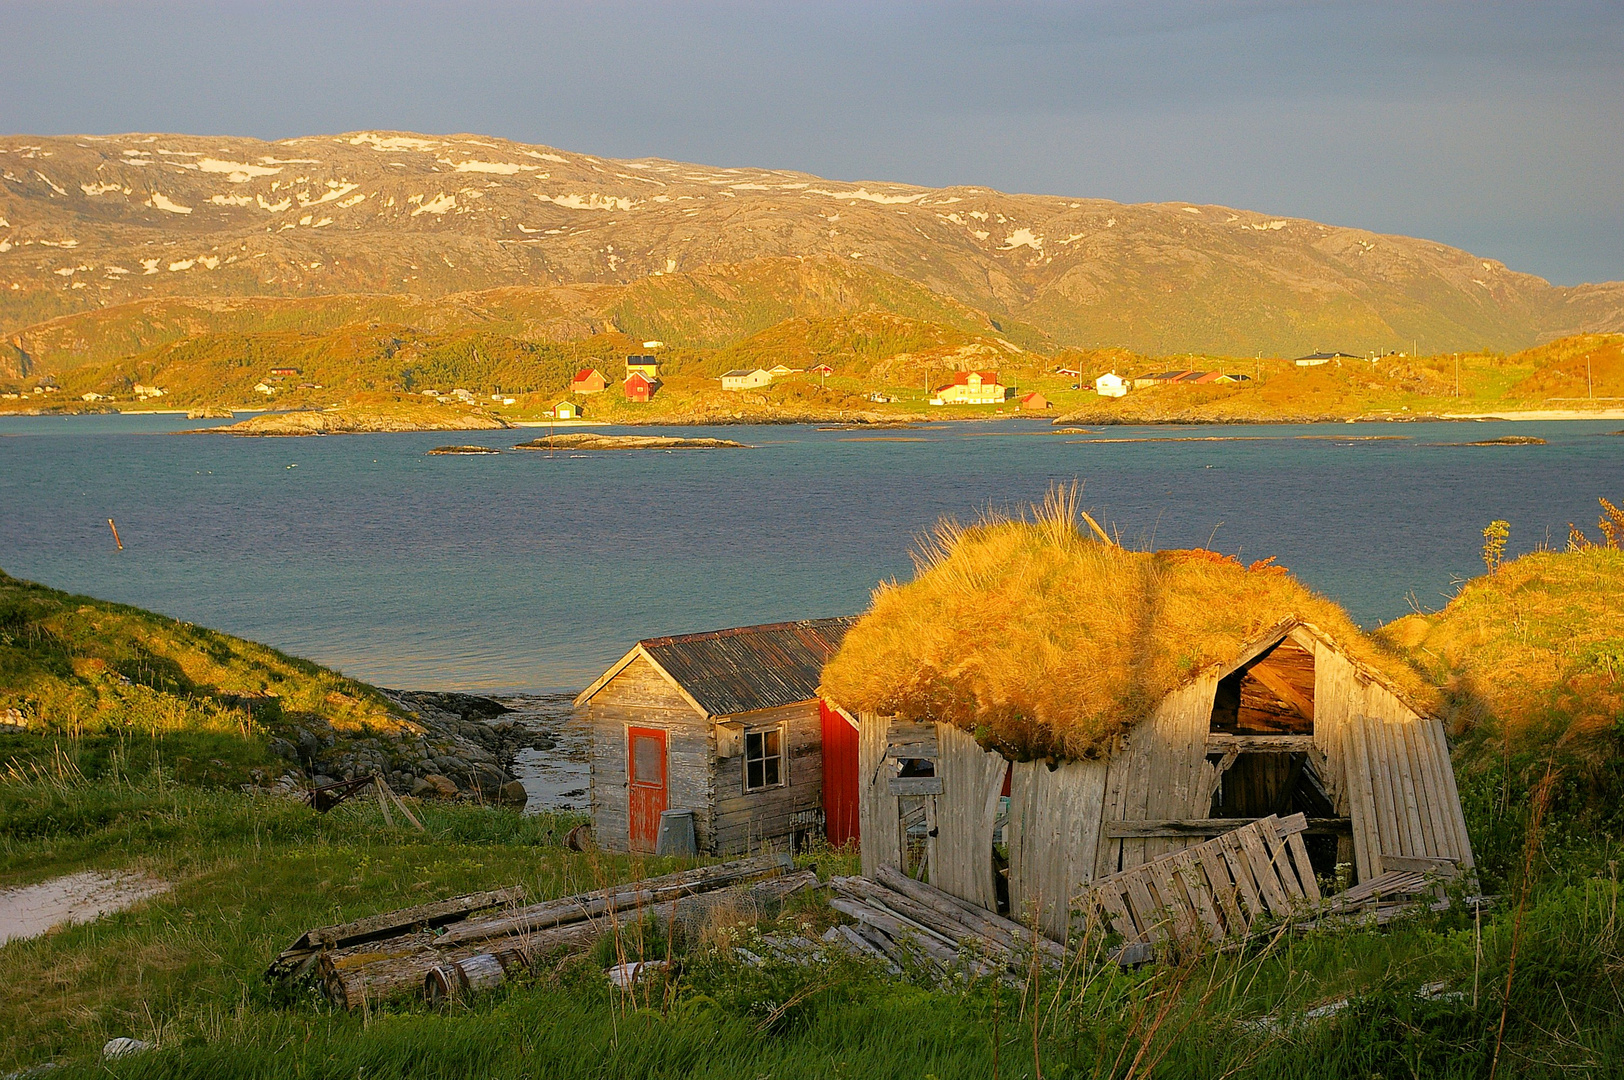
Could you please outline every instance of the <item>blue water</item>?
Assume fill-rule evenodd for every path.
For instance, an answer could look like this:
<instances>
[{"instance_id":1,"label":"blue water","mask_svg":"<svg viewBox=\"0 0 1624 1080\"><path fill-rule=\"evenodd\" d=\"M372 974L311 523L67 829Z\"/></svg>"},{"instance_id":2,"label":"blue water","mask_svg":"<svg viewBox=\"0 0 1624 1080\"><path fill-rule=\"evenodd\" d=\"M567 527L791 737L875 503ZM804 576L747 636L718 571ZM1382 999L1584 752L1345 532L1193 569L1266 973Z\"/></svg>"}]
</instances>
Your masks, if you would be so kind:
<instances>
[{"instance_id":1,"label":"blue water","mask_svg":"<svg viewBox=\"0 0 1624 1080\"><path fill-rule=\"evenodd\" d=\"M562 690L580 688L639 637L861 610L877 580L910 575L909 545L938 518L1037 500L1052 482L1083 482L1083 503L1133 546L1210 546L1251 559L1271 555L1370 626L1420 607L1440 608L1460 579L1479 571L1480 529L1494 517L1510 521L1512 553L1565 542L1567 522L1594 523L1598 494L1624 500L1624 437L1607 436L1619 423L1591 422L1102 429L1091 435L1056 435L1044 425L1018 421L874 432L752 427L671 432L737 438L753 450L427 457L423 451L452 440L504 448L541 432L431 433L264 440L168 434L200 423L175 417L0 418L0 569L62 589L139 605L269 643L380 684L421 688ZM1437 445L1508 434L1541 435L1547 446L1449 447ZM1071 444L1068 439L1246 436L1250 441ZM126 548L115 550L106 518L115 518ZM1399 441L1344 441L1347 435L1397 435Z\"/></svg>"}]
</instances>

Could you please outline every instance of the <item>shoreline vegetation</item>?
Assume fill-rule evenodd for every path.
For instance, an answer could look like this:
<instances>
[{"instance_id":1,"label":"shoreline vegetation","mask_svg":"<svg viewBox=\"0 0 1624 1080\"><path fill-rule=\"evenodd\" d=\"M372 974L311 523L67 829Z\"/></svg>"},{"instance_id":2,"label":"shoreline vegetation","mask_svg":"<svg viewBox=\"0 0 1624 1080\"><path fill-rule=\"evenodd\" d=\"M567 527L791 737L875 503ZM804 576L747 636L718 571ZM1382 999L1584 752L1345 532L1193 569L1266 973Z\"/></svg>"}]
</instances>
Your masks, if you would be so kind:
<instances>
[{"instance_id":1,"label":"shoreline vegetation","mask_svg":"<svg viewBox=\"0 0 1624 1080\"><path fill-rule=\"evenodd\" d=\"M870 426L1028 417L1062 426L1624 419L1624 333L1582 333L1516 351L1323 353L1302 357L1191 353L1158 355L1002 333L988 316L921 307L890 311L883 294L853 296L815 315L796 315L764 294L735 310L725 301L701 326L681 317L690 301L668 296L639 318L665 340L645 349L642 335L595 323L589 330L537 321L536 298L521 290L497 290L432 310L379 308L380 298L334 297L262 302L270 330L245 324L240 311L181 300L124 305L68 318L25 336L36 345L0 370L0 415L110 411L212 413L265 410L255 417L206 431L250 435L494 429L518 425L709 426L806 423ZM991 404L933 404L956 375L970 371L995 373L1003 399ZM625 391L629 356L652 355L659 371L650 396ZM720 378L729 371L762 373L763 385L724 390ZM575 375L595 370L603 377L597 393L571 393ZM1119 398L1096 394L1095 379L1114 372L1125 382ZM573 416L548 419L566 401Z\"/></svg>"}]
</instances>

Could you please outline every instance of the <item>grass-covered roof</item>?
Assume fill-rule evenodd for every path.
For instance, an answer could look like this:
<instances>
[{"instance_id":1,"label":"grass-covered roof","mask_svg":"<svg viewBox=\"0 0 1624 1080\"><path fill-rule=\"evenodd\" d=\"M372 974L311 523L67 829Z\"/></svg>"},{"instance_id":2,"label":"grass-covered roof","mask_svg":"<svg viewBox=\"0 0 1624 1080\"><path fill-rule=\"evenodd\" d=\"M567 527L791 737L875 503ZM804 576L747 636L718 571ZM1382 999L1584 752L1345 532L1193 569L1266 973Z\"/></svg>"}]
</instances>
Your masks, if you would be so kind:
<instances>
[{"instance_id":1,"label":"grass-covered roof","mask_svg":"<svg viewBox=\"0 0 1624 1080\"><path fill-rule=\"evenodd\" d=\"M1023 520L989 518L969 527L944 523L916 555L917 576L909 584L883 584L824 672L824 692L847 709L955 724L1012 757L1082 758L1102 754L1112 738L1145 718L1168 693L1213 665L1233 662L1245 646L1292 619L1312 624L1351 658L1380 674L1415 703L1428 708L1433 694L1411 666L1362 633L1342 609L1267 562L1248 567L1210 550L1135 552L1079 531L1073 495L1061 491Z\"/></svg>"}]
</instances>

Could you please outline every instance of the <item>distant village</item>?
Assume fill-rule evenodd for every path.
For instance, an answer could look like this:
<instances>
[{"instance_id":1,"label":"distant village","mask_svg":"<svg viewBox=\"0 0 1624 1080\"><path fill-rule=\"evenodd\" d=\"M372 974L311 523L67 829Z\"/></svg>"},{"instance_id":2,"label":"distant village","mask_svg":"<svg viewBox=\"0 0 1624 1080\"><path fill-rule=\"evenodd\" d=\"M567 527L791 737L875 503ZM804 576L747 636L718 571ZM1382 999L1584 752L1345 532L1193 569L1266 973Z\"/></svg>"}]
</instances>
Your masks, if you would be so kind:
<instances>
[{"instance_id":1,"label":"distant village","mask_svg":"<svg viewBox=\"0 0 1624 1080\"><path fill-rule=\"evenodd\" d=\"M1012 401L1021 412L1041 412L1054 407L1041 391L1022 392L1003 382L997 370L956 371L940 384L927 384L930 406L969 405L1002 406ZM1099 397L1120 398L1135 390L1174 385L1185 386L1239 385L1253 381L1249 374L1181 369L1125 376L1114 369L1092 377L1091 387ZM779 364L771 368L732 369L715 378L724 392L740 392L764 389L787 375L815 376L822 384L836 373L832 366L822 363L805 369ZM549 405L544 414L555 420L567 421L585 418L586 399L609 389L611 379L595 366L578 369L569 383L567 396ZM635 403L652 402L663 386L658 358L651 352L627 355L621 385L625 400ZM324 385L306 380L299 367L272 366L252 390L272 400L287 390L320 390ZM450 390L426 389L414 392L441 404L484 405L487 395L460 388ZM1294 366L1306 368L1352 360L1369 361L1373 358L1339 351L1321 351L1293 359ZM15 400L61 393L56 378L45 374L30 390L0 391L0 398ZM136 383L129 389L137 403L154 402L170 393L165 387ZM1085 390L1091 388L1087 372L1078 368L1056 367L1052 374L1076 380L1070 389ZM115 395L88 391L79 396L88 404L118 401ZM489 404L515 406L517 398L499 392L488 394ZM885 404L899 400L880 390L865 394L870 402ZM643 342L644 350L662 347L663 341Z\"/></svg>"}]
</instances>

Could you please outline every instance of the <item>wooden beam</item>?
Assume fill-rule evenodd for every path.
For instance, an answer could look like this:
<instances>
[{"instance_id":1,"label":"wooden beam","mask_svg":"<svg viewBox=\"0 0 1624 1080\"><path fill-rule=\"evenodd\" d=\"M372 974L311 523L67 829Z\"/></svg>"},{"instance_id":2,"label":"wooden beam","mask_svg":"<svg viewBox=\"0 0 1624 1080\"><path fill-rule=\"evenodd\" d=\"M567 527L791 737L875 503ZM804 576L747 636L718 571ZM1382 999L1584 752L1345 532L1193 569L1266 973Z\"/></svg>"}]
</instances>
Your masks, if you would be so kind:
<instances>
[{"instance_id":1,"label":"wooden beam","mask_svg":"<svg viewBox=\"0 0 1624 1080\"><path fill-rule=\"evenodd\" d=\"M1205 752L1209 755L1235 753L1306 753L1315 750L1314 735L1234 735L1218 732L1207 735Z\"/></svg>"},{"instance_id":2,"label":"wooden beam","mask_svg":"<svg viewBox=\"0 0 1624 1080\"><path fill-rule=\"evenodd\" d=\"M1269 668L1265 662L1248 669L1247 674L1281 697L1299 711L1305 719L1313 720L1314 712L1314 705L1311 697L1305 696L1301 690Z\"/></svg>"},{"instance_id":3,"label":"wooden beam","mask_svg":"<svg viewBox=\"0 0 1624 1080\"><path fill-rule=\"evenodd\" d=\"M887 780L888 793L892 795L907 796L940 795L943 791L942 778L933 776L923 776L919 777L892 777Z\"/></svg>"},{"instance_id":4,"label":"wooden beam","mask_svg":"<svg viewBox=\"0 0 1624 1080\"><path fill-rule=\"evenodd\" d=\"M1188 837L1195 836L1218 836L1254 822L1260 818L1210 818L1206 819L1168 819L1133 821L1107 821L1104 825L1104 834L1107 839ZM1307 833L1317 835L1351 832L1351 818L1313 818L1308 820Z\"/></svg>"}]
</instances>

